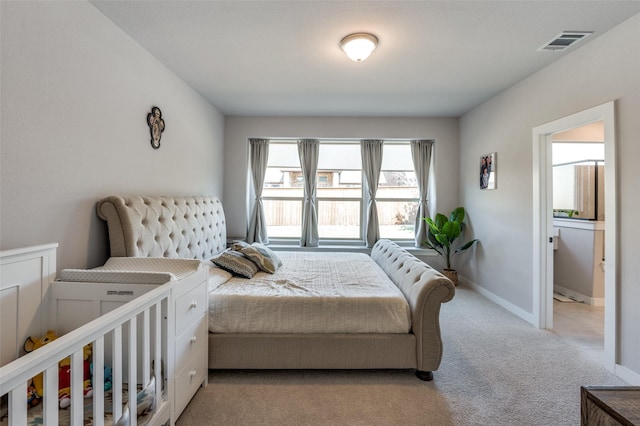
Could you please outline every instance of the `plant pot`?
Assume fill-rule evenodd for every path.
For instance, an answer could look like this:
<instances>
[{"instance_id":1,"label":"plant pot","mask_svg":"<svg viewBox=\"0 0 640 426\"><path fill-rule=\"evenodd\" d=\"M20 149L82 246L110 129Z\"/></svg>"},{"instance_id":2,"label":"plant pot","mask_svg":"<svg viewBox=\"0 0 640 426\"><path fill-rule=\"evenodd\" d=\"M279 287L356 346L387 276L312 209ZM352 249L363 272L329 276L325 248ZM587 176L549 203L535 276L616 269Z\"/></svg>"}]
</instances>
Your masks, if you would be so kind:
<instances>
[{"instance_id":1,"label":"plant pot","mask_svg":"<svg viewBox=\"0 0 640 426\"><path fill-rule=\"evenodd\" d=\"M453 282L454 286L458 286L458 275L456 270L452 269L445 269L447 268L443 269L442 273Z\"/></svg>"}]
</instances>

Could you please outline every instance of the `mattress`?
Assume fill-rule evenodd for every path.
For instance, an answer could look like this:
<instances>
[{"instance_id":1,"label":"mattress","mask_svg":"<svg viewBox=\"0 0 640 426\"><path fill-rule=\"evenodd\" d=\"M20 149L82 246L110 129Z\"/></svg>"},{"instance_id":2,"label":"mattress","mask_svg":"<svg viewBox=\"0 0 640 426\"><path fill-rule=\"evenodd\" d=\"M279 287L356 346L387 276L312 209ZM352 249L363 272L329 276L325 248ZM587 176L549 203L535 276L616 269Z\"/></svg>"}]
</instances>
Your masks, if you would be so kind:
<instances>
[{"instance_id":1,"label":"mattress","mask_svg":"<svg viewBox=\"0 0 640 426\"><path fill-rule=\"evenodd\" d=\"M251 280L234 277L216 286L210 286L209 301L209 331L213 333L409 333L411 326L410 308L404 296L398 288L369 256L359 253L313 252L298 251L294 252L277 252L284 264L273 274L258 272Z\"/></svg>"}]
</instances>

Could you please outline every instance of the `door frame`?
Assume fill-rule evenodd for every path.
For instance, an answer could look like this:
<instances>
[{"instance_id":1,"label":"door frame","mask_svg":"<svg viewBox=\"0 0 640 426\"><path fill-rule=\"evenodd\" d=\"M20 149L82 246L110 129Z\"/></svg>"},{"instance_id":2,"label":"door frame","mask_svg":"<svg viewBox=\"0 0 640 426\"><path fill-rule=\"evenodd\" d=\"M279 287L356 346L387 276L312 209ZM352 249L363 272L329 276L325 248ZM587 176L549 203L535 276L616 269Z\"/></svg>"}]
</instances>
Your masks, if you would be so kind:
<instances>
[{"instance_id":1,"label":"door frame","mask_svg":"<svg viewBox=\"0 0 640 426\"><path fill-rule=\"evenodd\" d=\"M552 239L553 235L552 190L552 164L551 143L552 135L558 132L585 125L597 121L604 121L605 165L605 260L604 286L605 300L604 323L604 366L613 373L617 360L617 284L618 270L617 255L618 247L617 192L615 120L615 100L533 128L533 289L533 313L536 326L543 329L553 328L553 248Z\"/></svg>"}]
</instances>

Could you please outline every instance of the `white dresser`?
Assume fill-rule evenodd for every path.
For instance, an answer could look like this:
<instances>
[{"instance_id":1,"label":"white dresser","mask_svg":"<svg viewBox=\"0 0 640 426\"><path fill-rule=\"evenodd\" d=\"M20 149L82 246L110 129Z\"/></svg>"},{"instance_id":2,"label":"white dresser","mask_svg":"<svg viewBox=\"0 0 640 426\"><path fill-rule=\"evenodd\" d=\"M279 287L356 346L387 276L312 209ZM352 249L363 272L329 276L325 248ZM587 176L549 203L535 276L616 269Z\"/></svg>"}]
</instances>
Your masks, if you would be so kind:
<instances>
[{"instance_id":1,"label":"white dresser","mask_svg":"<svg viewBox=\"0 0 640 426\"><path fill-rule=\"evenodd\" d=\"M62 279L51 283L49 310L51 325L60 336L112 310L161 285L171 285L171 302L162 316L166 321L168 339L174 342L172 353L162 354L165 361L165 391L172 404L172 419L177 419L200 386L206 386L208 377L207 313L208 268L197 261L174 259L117 258L125 263L116 262L109 267L115 270L97 268L92 270L61 271ZM171 280L161 279L159 271L170 273ZM148 278L153 284L145 283L144 272L149 272ZM108 346L105 361L109 363ZM135 271L134 275L124 271ZM160 265L154 263L164 260ZM123 353L128 349L123 346Z\"/></svg>"},{"instance_id":2,"label":"white dresser","mask_svg":"<svg viewBox=\"0 0 640 426\"><path fill-rule=\"evenodd\" d=\"M174 366L174 418L178 418L201 384L206 387L208 377L207 356L208 347L207 340L207 282L208 274L206 268L200 270L185 278L174 290L175 339Z\"/></svg>"}]
</instances>

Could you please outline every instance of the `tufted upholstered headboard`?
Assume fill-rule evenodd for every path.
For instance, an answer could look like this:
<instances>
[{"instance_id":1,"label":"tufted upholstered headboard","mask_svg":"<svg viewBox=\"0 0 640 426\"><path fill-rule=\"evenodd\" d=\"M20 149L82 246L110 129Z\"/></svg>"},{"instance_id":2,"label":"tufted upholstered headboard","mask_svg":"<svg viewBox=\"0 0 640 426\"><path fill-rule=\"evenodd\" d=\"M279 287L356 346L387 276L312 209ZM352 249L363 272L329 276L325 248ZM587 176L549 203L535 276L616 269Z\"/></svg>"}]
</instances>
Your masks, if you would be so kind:
<instances>
[{"instance_id":1,"label":"tufted upholstered headboard","mask_svg":"<svg viewBox=\"0 0 640 426\"><path fill-rule=\"evenodd\" d=\"M226 249L226 226L223 208L218 198L210 196L189 196L181 197L159 196L110 196L97 202L97 215L107 222L110 245L111 257L159 257L201 259L207 259Z\"/></svg>"}]
</instances>

